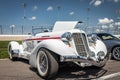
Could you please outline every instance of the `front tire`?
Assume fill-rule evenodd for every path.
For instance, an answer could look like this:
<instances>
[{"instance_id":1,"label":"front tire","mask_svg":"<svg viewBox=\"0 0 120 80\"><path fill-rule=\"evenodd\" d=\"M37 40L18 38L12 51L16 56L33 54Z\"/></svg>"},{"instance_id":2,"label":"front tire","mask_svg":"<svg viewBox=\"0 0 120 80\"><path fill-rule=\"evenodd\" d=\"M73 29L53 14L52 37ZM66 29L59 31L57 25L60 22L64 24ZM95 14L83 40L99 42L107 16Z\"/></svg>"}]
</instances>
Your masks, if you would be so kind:
<instances>
[{"instance_id":1,"label":"front tire","mask_svg":"<svg viewBox=\"0 0 120 80\"><path fill-rule=\"evenodd\" d=\"M112 50L112 57L117 60L120 60L120 46L116 47Z\"/></svg>"},{"instance_id":2,"label":"front tire","mask_svg":"<svg viewBox=\"0 0 120 80\"><path fill-rule=\"evenodd\" d=\"M46 49L43 48L38 51L37 60L37 69L40 76L45 79L48 79L54 76L55 76L58 71L58 67L59 67L58 63L55 57L54 58L52 54L54 54Z\"/></svg>"}]
</instances>

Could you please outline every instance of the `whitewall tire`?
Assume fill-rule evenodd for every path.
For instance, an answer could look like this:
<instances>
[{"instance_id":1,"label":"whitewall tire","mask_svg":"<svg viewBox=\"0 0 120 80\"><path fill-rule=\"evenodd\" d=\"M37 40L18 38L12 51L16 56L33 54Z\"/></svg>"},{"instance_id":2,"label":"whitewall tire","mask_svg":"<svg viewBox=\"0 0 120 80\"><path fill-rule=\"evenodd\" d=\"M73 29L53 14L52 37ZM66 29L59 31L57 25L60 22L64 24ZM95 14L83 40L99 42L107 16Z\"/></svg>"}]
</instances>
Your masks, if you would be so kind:
<instances>
[{"instance_id":1,"label":"whitewall tire","mask_svg":"<svg viewBox=\"0 0 120 80\"><path fill-rule=\"evenodd\" d=\"M53 57L52 53L53 55L53 53L46 49L43 48L38 51L37 60L37 69L39 74L42 78L47 79L52 77L55 76L58 70L59 65L58 64L57 59L56 61L55 57Z\"/></svg>"}]
</instances>

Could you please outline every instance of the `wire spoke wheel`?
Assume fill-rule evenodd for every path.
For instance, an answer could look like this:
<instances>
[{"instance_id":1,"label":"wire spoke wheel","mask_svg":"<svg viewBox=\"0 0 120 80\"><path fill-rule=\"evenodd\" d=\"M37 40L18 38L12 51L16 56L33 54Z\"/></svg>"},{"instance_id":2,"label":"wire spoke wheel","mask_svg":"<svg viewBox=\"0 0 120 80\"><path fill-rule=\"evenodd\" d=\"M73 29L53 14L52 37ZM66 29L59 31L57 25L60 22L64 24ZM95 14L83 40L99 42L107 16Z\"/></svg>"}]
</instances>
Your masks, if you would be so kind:
<instances>
[{"instance_id":1,"label":"wire spoke wheel","mask_svg":"<svg viewBox=\"0 0 120 80\"><path fill-rule=\"evenodd\" d=\"M120 47L115 47L113 50L113 58L117 60L120 60Z\"/></svg>"},{"instance_id":2,"label":"wire spoke wheel","mask_svg":"<svg viewBox=\"0 0 120 80\"><path fill-rule=\"evenodd\" d=\"M59 67L58 63L55 58L56 57L53 57L51 52L49 50L42 48L38 51L37 60L37 69L40 76L45 79L48 79L56 75L57 71L58 71L58 67Z\"/></svg>"},{"instance_id":3,"label":"wire spoke wheel","mask_svg":"<svg viewBox=\"0 0 120 80\"><path fill-rule=\"evenodd\" d=\"M48 69L48 61L47 57L45 53L41 51L39 57L39 61L40 69L42 73L46 73Z\"/></svg>"}]
</instances>

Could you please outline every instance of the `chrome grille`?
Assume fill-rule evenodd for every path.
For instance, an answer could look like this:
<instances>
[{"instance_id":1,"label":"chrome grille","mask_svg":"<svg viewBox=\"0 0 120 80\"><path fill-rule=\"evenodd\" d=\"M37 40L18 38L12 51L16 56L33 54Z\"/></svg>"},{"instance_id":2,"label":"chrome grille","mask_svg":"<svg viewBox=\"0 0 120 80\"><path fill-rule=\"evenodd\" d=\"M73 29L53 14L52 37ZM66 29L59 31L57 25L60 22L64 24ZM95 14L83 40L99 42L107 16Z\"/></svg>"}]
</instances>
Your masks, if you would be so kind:
<instances>
[{"instance_id":1,"label":"chrome grille","mask_svg":"<svg viewBox=\"0 0 120 80\"><path fill-rule=\"evenodd\" d=\"M87 55L87 53L89 50L86 37L85 34L81 33L73 33L73 39L75 44L76 50L80 56L82 56L86 57Z\"/></svg>"}]
</instances>

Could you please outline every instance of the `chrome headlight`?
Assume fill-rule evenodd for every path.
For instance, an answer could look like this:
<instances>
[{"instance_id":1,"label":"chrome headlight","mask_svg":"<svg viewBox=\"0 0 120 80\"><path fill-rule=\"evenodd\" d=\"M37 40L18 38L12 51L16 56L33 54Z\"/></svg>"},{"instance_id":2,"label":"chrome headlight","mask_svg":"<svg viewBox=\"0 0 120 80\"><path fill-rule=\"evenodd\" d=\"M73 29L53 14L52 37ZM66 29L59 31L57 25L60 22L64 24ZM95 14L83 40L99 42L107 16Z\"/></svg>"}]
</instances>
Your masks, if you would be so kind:
<instances>
[{"instance_id":1,"label":"chrome headlight","mask_svg":"<svg viewBox=\"0 0 120 80\"><path fill-rule=\"evenodd\" d=\"M72 37L72 34L69 32L64 33L61 37L61 39L67 41L71 41Z\"/></svg>"},{"instance_id":2,"label":"chrome headlight","mask_svg":"<svg viewBox=\"0 0 120 80\"><path fill-rule=\"evenodd\" d=\"M101 51L97 53L97 56L100 57L104 57L105 55L106 54L102 51Z\"/></svg>"},{"instance_id":3,"label":"chrome headlight","mask_svg":"<svg viewBox=\"0 0 120 80\"><path fill-rule=\"evenodd\" d=\"M20 52L18 51L20 50L17 49L13 50L14 55L15 54L18 54Z\"/></svg>"},{"instance_id":4,"label":"chrome headlight","mask_svg":"<svg viewBox=\"0 0 120 80\"><path fill-rule=\"evenodd\" d=\"M91 57L95 57L95 54L92 50L89 55Z\"/></svg>"}]
</instances>

